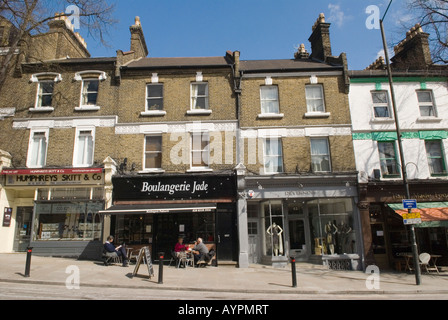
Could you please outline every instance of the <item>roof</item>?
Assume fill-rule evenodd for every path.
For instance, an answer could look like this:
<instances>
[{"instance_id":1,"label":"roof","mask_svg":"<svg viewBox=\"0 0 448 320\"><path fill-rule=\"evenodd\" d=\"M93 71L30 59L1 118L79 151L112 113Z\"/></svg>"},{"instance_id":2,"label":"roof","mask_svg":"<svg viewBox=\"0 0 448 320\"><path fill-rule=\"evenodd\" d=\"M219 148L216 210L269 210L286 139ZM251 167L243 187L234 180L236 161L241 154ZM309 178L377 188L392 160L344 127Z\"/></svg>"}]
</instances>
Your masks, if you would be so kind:
<instances>
[{"instance_id":1,"label":"roof","mask_svg":"<svg viewBox=\"0 0 448 320\"><path fill-rule=\"evenodd\" d=\"M194 67L226 67L230 65L228 60L224 57L175 57L171 58L143 58L136 61L131 62L124 67L129 69L136 68L171 68Z\"/></svg>"},{"instance_id":2,"label":"roof","mask_svg":"<svg viewBox=\"0 0 448 320\"><path fill-rule=\"evenodd\" d=\"M310 70L323 69L328 71L342 68L342 65L331 65L323 62L310 59L300 59L296 60L292 59L278 59L276 60L247 60L241 61L240 70L248 72L267 71L273 71L296 70Z\"/></svg>"}]
</instances>

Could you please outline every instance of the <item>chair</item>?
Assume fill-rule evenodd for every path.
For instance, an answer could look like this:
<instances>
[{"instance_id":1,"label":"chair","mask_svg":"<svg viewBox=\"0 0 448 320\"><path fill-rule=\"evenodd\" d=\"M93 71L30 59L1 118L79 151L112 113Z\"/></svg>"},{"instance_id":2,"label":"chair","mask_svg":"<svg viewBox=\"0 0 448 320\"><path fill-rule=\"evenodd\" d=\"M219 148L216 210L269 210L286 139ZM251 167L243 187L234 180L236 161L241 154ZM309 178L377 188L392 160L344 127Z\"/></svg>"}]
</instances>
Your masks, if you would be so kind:
<instances>
[{"instance_id":1,"label":"chair","mask_svg":"<svg viewBox=\"0 0 448 320\"><path fill-rule=\"evenodd\" d=\"M194 259L192 255L187 253L186 251L180 251L179 254L177 266L178 269L182 263L185 268L189 265L194 266Z\"/></svg>"},{"instance_id":2,"label":"chair","mask_svg":"<svg viewBox=\"0 0 448 320\"><path fill-rule=\"evenodd\" d=\"M420 263L419 264L426 269L426 270L428 274L430 270L435 270L439 274L438 268L434 265L435 266L431 266L430 263L431 258L430 254L426 253L421 253L419 256Z\"/></svg>"},{"instance_id":3,"label":"chair","mask_svg":"<svg viewBox=\"0 0 448 320\"><path fill-rule=\"evenodd\" d=\"M122 263L121 258L116 252L108 252L104 250L103 253L103 261L105 266L107 266L111 263Z\"/></svg>"},{"instance_id":4,"label":"chair","mask_svg":"<svg viewBox=\"0 0 448 320\"><path fill-rule=\"evenodd\" d=\"M175 251L173 250L171 250L171 258L169 264L170 267L171 265L171 263L174 262L177 267L178 265L178 261L179 259Z\"/></svg>"}]
</instances>

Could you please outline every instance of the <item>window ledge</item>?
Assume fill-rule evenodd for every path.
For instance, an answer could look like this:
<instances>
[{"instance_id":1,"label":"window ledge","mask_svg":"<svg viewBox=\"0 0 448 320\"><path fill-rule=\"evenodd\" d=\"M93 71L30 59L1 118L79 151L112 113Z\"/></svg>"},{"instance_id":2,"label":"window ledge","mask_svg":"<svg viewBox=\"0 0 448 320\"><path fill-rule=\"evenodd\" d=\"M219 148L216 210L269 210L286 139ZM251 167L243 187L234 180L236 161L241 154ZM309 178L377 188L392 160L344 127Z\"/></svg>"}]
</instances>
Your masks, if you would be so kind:
<instances>
[{"instance_id":1,"label":"window ledge","mask_svg":"<svg viewBox=\"0 0 448 320\"><path fill-rule=\"evenodd\" d=\"M284 115L283 113L261 113L263 114L258 114L258 119L281 119L285 116Z\"/></svg>"},{"instance_id":2,"label":"window ledge","mask_svg":"<svg viewBox=\"0 0 448 320\"><path fill-rule=\"evenodd\" d=\"M212 110L208 109L192 109L194 110L189 110L187 111L187 115L210 115L212 112Z\"/></svg>"},{"instance_id":3,"label":"window ledge","mask_svg":"<svg viewBox=\"0 0 448 320\"><path fill-rule=\"evenodd\" d=\"M306 113L305 114L305 118L326 118L330 117L331 113L329 112L308 112Z\"/></svg>"},{"instance_id":4,"label":"window ledge","mask_svg":"<svg viewBox=\"0 0 448 320\"><path fill-rule=\"evenodd\" d=\"M213 172L213 169L207 168L193 168L186 170L186 172Z\"/></svg>"},{"instance_id":5,"label":"window ledge","mask_svg":"<svg viewBox=\"0 0 448 320\"><path fill-rule=\"evenodd\" d=\"M50 112L54 111L54 107L38 107L36 108L30 108L29 111L32 112Z\"/></svg>"},{"instance_id":6,"label":"window ledge","mask_svg":"<svg viewBox=\"0 0 448 320\"><path fill-rule=\"evenodd\" d=\"M161 173L165 173L165 170L161 169L145 169L141 171L138 171L139 174L144 174L146 173L150 174Z\"/></svg>"},{"instance_id":7,"label":"window ledge","mask_svg":"<svg viewBox=\"0 0 448 320\"><path fill-rule=\"evenodd\" d=\"M100 106L92 105L81 105L83 106L75 107L75 111L96 111L100 110Z\"/></svg>"},{"instance_id":8,"label":"window ledge","mask_svg":"<svg viewBox=\"0 0 448 320\"><path fill-rule=\"evenodd\" d=\"M394 118L372 118L371 121L371 123L393 123L395 122Z\"/></svg>"},{"instance_id":9,"label":"window ledge","mask_svg":"<svg viewBox=\"0 0 448 320\"><path fill-rule=\"evenodd\" d=\"M419 117L417 118L417 122L440 122L443 120L440 118L431 116L428 116L424 117Z\"/></svg>"},{"instance_id":10,"label":"window ledge","mask_svg":"<svg viewBox=\"0 0 448 320\"><path fill-rule=\"evenodd\" d=\"M150 111L145 111L140 113L141 116L149 117L154 116L164 116L166 115L166 111L160 110L148 110Z\"/></svg>"}]
</instances>

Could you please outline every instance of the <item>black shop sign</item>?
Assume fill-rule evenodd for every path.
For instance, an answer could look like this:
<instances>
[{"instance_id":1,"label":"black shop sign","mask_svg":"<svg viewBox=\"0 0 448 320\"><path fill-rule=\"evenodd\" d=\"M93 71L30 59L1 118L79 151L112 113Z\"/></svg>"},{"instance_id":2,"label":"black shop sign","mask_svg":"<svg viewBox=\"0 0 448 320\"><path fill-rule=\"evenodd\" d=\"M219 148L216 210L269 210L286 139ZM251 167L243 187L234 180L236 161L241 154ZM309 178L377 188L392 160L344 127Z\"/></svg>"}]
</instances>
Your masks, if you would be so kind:
<instances>
[{"instance_id":1,"label":"black shop sign","mask_svg":"<svg viewBox=\"0 0 448 320\"><path fill-rule=\"evenodd\" d=\"M235 196L236 190L236 184L234 175L227 176L180 176L158 177L147 177L143 176L135 177L116 177L112 178L114 190L114 200L182 200L205 199L216 199L231 198Z\"/></svg>"}]
</instances>

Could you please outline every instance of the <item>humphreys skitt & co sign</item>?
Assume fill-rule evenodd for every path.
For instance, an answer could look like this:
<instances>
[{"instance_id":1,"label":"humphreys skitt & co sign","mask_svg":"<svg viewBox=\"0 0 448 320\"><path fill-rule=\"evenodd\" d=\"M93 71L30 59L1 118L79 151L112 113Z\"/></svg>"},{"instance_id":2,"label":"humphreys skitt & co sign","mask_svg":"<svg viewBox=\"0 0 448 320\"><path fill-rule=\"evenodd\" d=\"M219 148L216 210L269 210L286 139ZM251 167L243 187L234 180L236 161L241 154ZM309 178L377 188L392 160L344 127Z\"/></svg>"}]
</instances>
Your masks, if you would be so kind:
<instances>
[{"instance_id":1,"label":"humphreys skitt & co sign","mask_svg":"<svg viewBox=\"0 0 448 320\"><path fill-rule=\"evenodd\" d=\"M181 176L159 177L113 177L114 195L114 200L179 200L202 199L214 199L231 198L235 196L235 188L236 188L234 176Z\"/></svg>"}]
</instances>

